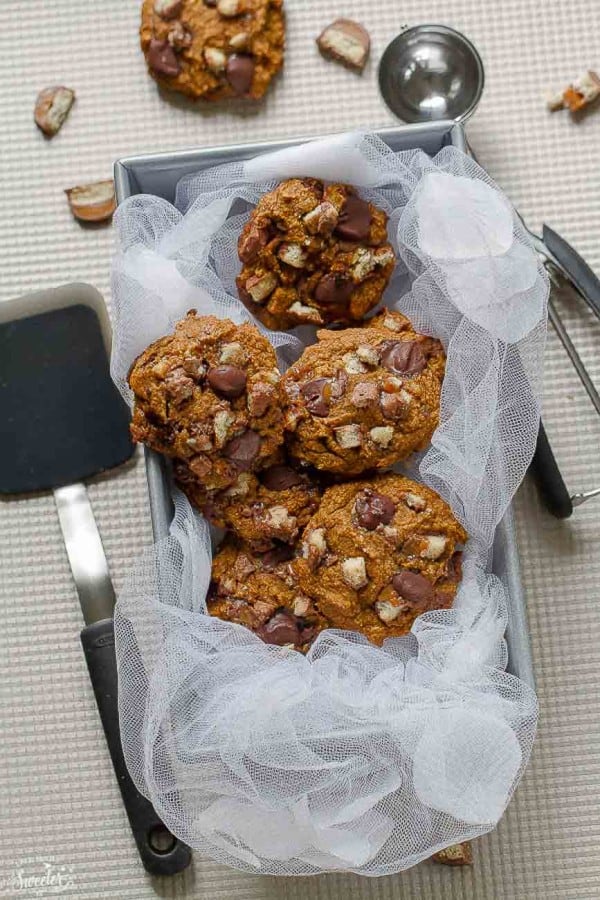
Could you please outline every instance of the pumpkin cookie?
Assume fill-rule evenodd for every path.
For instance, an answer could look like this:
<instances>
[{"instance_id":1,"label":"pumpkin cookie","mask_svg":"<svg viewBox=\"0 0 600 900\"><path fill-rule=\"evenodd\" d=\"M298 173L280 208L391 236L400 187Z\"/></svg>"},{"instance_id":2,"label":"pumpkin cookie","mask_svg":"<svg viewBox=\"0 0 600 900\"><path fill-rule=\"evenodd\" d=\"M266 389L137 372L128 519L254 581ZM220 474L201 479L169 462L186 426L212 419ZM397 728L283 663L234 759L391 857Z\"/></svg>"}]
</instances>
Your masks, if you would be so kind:
<instances>
[{"instance_id":1,"label":"pumpkin cookie","mask_svg":"<svg viewBox=\"0 0 600 900\"><path fill-rule=\"evenodd\" d=\"M293 544L304 527L317 508L321 492L308 476L286 465L278 463L255 474L248 472L241 473L234 484L224 491L207 491L185 462L177 462L174 469L176 481L191 501L213 525L230 530L256 552L265 552L280 543Z\"/></svg>"},{"instance_id":2,"label":"pumpkin cookie","mask_svg":"<svg viewBox=\"0 0 600 900\"><path fill-rule=\"evenodd\" d=\"M195 477L209 490L219 490L231 486L241 473L255 471L269 464L283 443L283 429L279 383L280 379L275 352L269 342L250 324L236 325L230 320L213 317L198 317L194 311L176 325L174 334L157 340L138 357L129 373L129 384L135 396L135 403L131 431L133 439L169 456L184 460Z\"/></svg>"},{"instance_id":3,"label":"pumpkin cookie","mask_svg":"<svg viewBox=\"0 0 600 900\"><path fill-rule=\"evenodd\" d=\"M239 296L251 312L269 328L283 330L306 324L321 326L330 323L356 323L378 304L393 272L395 261L394 251L388 242L386 213L359 197L353 187L341 184L324 185L322 181L310 178L294 178L284 182L261 198L239 238L238 251L243 267L237 281Z\"/></svg>"},{"instance_id":4,"label":"pumpkin cookie","mask_svg":"<svg viewBox=\"0 0 600 900\"><path fill-rule=\"evenodd\" d=\"M151 74L160 85L191 97L212 101L230 97L261 98L283 64L285 33L282 0L144 0L140 33L141 45Z\"/></svg>"},{"instance_id":5,"label":"pumpkin cookie","mask_svg":"<svg viewBox=\"0 0 600 900\"><path fill-rule=\"evenodd\" d=\"M440 392L445 370L445 355L440 342L415 332L409 320L397 313L385 312L366 328L318 332L318 343L307 347L300 358L282 378L286 407L285 427L292 456L321 470L347 476L389 466L427 445L439 421ZM394 325L394 331L384 325L388 321Z\"/></svg>"},{"instance_id":6,"label":"pumpkin cookie","mask_svg":"<svg viewBox=\"0 0 600 900\"><path fill-rule=\"evenodd\" d=\"M309 597L330 627L358 631L378 645L386 638L407 634L418 615L430 610L450 608L461 578L461 555L456 548L467 540L466 532L454 517L449 507L433 490L399 475L387 474L373 479L343 484L329 488L324 494L318 511L305 528L300 557L294 561L293 569L302 593Z\"/></svg>"},{"instance_id":7,"label":"pumpkin cookie","mask_svg":"<svg viewBox=\"0 0 600 900\"><path fill-rule=\"evenodd\" d=\"M292 548L283 546L262 554L255 553L248 546L227 537L213 560L211 585L207 602L209 613L220 618L243 625L254 631L267 643L283 646L287 645L306 651L318 633L327 625L311 602L300 590L290 562L294 552Z\"/></svg>"}]
</instances>

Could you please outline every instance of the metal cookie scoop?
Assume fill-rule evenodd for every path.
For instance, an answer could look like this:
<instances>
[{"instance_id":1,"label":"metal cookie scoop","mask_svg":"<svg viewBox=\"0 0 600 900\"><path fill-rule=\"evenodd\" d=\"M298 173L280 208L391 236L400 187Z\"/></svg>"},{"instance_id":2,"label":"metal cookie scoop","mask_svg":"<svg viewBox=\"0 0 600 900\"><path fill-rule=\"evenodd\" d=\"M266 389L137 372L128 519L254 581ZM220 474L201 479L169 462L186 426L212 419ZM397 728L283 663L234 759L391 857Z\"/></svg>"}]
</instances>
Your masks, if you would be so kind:
<instances>
[{"instance_id":1,"label":"metal cookie scoop","mask_svg":"<svg viewBox=\"0 0 600 900\"><path fill-rule=\"evenodd\" d=\"M379 87L384 100L392 112L406 122L419 123L442 119L463 123L474 113L483 92L485 77L483 63L474 45L461 33L442 25L419 25L405 30L388 45L381 59L379 70ZM521 219L549 275L553 290L565 285L576 292L600 320L600 280L569 244L546 225L543 229L543 238L532 232ZM571 496L567 490L545 432L544 426L540 423L540 434L531 468L546 506L556 518L568 518L575 507L600 494L600 489L577 493ZM549 301L549 318L596 409L600 414L600 397L560 318L551 293ZM466 150L477 161L473 150L465 136Z\"/></svg>"},{"instance_id":2,"label":"metal cookie scoop","mask_svg":"<svg viewBox=\"0 0 600 900\"><path fill-rule=\"evenodd\" d=\"M464 35L444 25L419 25L403 31L386 48L379 65L379 86L384 100L392 112L406 122L426 122L439 119L466 120L475 110L481 97L485 81L482 61L474 46Z\"/></svg>"}]
</instances>

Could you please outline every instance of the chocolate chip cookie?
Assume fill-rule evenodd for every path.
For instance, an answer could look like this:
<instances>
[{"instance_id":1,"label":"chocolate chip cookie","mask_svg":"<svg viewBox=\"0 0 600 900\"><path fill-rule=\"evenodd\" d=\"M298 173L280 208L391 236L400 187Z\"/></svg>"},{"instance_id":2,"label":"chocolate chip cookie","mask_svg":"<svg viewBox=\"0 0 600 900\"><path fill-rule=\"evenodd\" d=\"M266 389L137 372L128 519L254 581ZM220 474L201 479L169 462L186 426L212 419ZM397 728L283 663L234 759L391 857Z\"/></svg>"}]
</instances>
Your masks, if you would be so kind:
<instances>
[{"instance_id":1,"label":"chocolate chip cookie","mask_svg":"<svg viewBox=\"0 0 600 900\"><path fill-rule=\"evenodd\" d=\"M387 214L360 197L351 186L340 184L328 184L313 178L294 178L284 182L261 198L239 238L238 251L243 267L237 281L239 296L251 312L269 328L283 330L306 324L319 326L331 323L356 323L378 304L393 272L396 257L387 237Z\"/></svg>"},{"instance_id":2,"label":"chocolate chip cookie","mask_svg":"<svg viewBox=\"0 0 600 900\"><path fill-rule=\"evenodd\" d=\"M386 637L407 634L417 616L429 610L449 608L452 604L461 578L461 554L456 548L467 540L466 532L454 517L449 507L432 489L395 474L386 474L372 479L333 486L325 491L318 511L308 524L304 533L299 557L292 564L300 588L331 627L359 631L375 644L381 644Z\"/></svg>"},{"instance_id":3,"label":"chocolate chip cookie","mask_svg":"<svg viewBox=\"0 0 600 900\"><path fill-rule=\"evenodd\" d=\"M317 509L321 491L308 475L280 462L255 474L248 472L241 473L233 485L224 491L207 491L190 469L187 463L177 462L174 469L176 481L192 502L212 524L230 531L245 542L256 552L264 552L281 543L294 544L300 532Z\"/></svg>"},{"instance_id":4,"label":"chocolate chip cookie","mask_svg":"<svg viewBox=\"0 0 600 900\"><path fill-rule=\"evenodd\" d=\"M269 464L283 443L283 428L280 392L280 377L275 353L270 343L250 324L237 326L231 320L197 316L193 311L176 326L174 334L157 340L138 357L129 373L129 384L135 396L135 403L131 431L133 439L169 456L184 460L195 477L209 490L224 489L235 483L241 473L255 471Z\"/></svg>"},{"instance_id":5,"label":"chocolate chip cookie","mask_svg":"<svg viewBox=\"0 0 600 900\"><path fill-rule=\"evenodd\" d=\"M255 553L246 545L228 537L213 560L211 584L207 603L209 613L220 618L243 625L257 633L266 643L291 647L306 651L320 630L326 627L326 622L300 590L290 562L294 549L284 546L262 554Z\"/></svg>"},{"instance_id":6,"label":"chocolate chip cookie","mask_svg":"<svg viewBox=\"0 0 600 900\"><path fill-rule=\"evenodd\" d=\"M318 343L307 347L300 358L282 378L286 407L285 425L290 453L294 457L321 470L346 476L357 475L369 470L387 467L426 446L438 424L441 387L445 369L445 354L439 341L415 332L409 320L399 314L387 311L365 328L318 332Z\"/></svg>"},{"instance_id":7,"label":"chocolate chip cookie","mask_svg":"<svg viewBox=\"0 0 600 900\"><path fill-rule=\"evenodd\" d=\"M140 33L141 45L151 75L163 86L191 97L212 101L232 97L258 99L264 95L272 79L282 67L284 55L285 31L282 0L144 0Z\"/></svg>"}]
</instances>

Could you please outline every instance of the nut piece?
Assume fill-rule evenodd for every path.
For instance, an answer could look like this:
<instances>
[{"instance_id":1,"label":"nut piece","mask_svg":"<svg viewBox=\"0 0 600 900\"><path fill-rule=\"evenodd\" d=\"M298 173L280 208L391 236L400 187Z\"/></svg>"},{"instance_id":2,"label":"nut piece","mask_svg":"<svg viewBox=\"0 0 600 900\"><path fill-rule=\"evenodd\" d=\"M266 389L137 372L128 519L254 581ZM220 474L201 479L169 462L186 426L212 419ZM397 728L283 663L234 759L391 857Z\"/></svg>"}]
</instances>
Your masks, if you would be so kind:
<instances>
[{"instance_id":1,"label":"nut piece","mask_svg":"<svg viewBox=\"0 0 600 900\"><path fill-rule=\"evenodd\" d=\"M384 318L382 325L386 329L395 332L400 332L406 329L408 322L407 318L402 321L399 317L389 315Z\"/></svg>"},{"instance_id":2,"label":"nut piece","mask_svg":"<svg viewBox=\"0 0 600 900\"><path fill-rule=\"evenodd\" d=\"M382 600L375 603L375 608L380 619L387 624L395 620L400 613L402 607L398 604L395 604L391 601L387 600Z\"/></svg>"},{"instance_id":3,"label":"nut piece","mask_svg":"<svg viewBox=\"0 0 600 900\"><path fill-rule=\"evenodd\" d=\"M180 21L176 21L173 25L168 34L167 39L171 47L176 50L180 50L188 48L191 46L193 38L191 33L186 30Z\"/></svg>"},{"instance_id":4,"label":"nut piece","mask_svg":"<svg viewBox=\"0 0 600 900\"><path fill-rule=\"evenodd\" d=\"M252 417L259 418L265 414L275 399L276 395L276 389L271 385L261 383L257 383L250 388L247 399L247 405L249 413Z\"/></svg>"},{"instance_id":5,"label":"nut piece","mask_svg":"<svg viewBox=\"0 0 600 900\"><path fill-rule=\"evenodd\" d=\"M65 191L72 213L78 220L88 222L100 222L109 220L112 216L116 207L114 180L106 180L82 186L78 186Z\"/></svg>"},{"instance_id":6,"label":"nut piece","mask_svg":"<svg viewBox=\"0 0 600 900\"><path fill-rule=\"evenodd\" d=\"M464 842L459 844L450 846L434 854L431 858L436 862L447 865L456 866L473 865L472 847L470 842Z\"/></svg>"},{"instance_id":7,"label":"nut piece","mask_svg":"<svg viewBox=\"0 0 600 900\"><path fill-rule=\"evenodd\" d=\"M356 350L356 354L361 361L369 366L375 367L379 364L380 358L379 354L376 349L368 345L361 345Z\"/></svg>"},{"instance_id":8,"label":"nut piece","mask_svg":"<svg viewBox=\"0 0 600 900\"><path fill-rule=\"evenodd\" d=\"M358 382L355 386L351 398L352 404L358 408L366 408L377 402L379 392L378 387L375 383L363 382Z\"/></svg>"},{"instance_id":9,"label":"nut piece","mask_svg":"<svg viewBox=\"0 0 600 900\"><path fill-rule=\"evenodd\" d=\"M384 417L390 419L401 419L406 415L408 406L411 400L411 396L406 390L402 390L396 394L383 392L380 399L380 404Z\"/></svg>"},{"instance_id":10,"label":"nut piece","mask_svg":"<svg viewBox=\"0 0 600 900\"><path fill-rule=\"evenodd\" d=\"M341 18L326 27L317 40L317 44L322 54L344 64L348 67L359 71L363 70L368 58L370 50L370 36L363 26L352 20Z\"/></svg>"},{"instance_id":11,"label":"nut piece","mask_svg":"<svg viewBox=\"0 0 600 900\"><path fill-rule=\"evenodd\" d=\"M206 47L203 52L204 58L207 65L210 70L216 73L224 71L227 65L227 56L221 49L212 47Z\"/></svg>"},{"instance_id":12,"label":"nut piece","mask_svg":"<svg viewBox=\"0 0 600 900\"><path fill-rule=\"evenodd\" d=\"M295 616L301 617L305 616L309 609L311 604L311 602L309 598L303 595L299 595L294 601L293 606L293 611Z\"/></svg>"},{"instance_id":13,"label":"nut piece","mask_svg":"<svg viewBox=\"0 0 600 900\"><path fill-rule=\"evenodd\" d=\"M337 225L339 216L336 207L328 201L324 201L303 217L303 221L310 232L322 234L331 234Z\"/></svg>"},{"instance_id":14,"label":"nut piece","mask_svg":"<svg viewBox=\"0 0 600 900\"><path fill-rule=\"evenodd\" d=\"M39 94L36 101L34 112L34 119L36 124L47 136L52 137L58 133L65 121L75 100L75 92L68 88L60 86L45 88Z\"/></svg>"},{"instance_id":15,"label":"nut piece","mask_svg":"<svg viewBox=\"0 0 600 900\"><path fill-rule=\"evenodd\" d=\"M417 511L422 511L426 509L427 504L424 498L416 494L411 492L407 492L404 496L404 501L407 506L411 509Z\"/></svg>"},{"instance_id":16,"label":"nut piece","mask_svg":"<svg viewBox=\"0 0 600 900\"><path fill-rule=\"evenodd\" d=\"M316 571L327 552L327 545L324 528L318 528L310 532L305 538L302 545L302 557L307 560L308 567L312 572Z\"/></svg>"},{"instance_id":17,"label":"nut piece","mask_svg":"<svg viewBox=\"0 0 600 900\"><path fill-rule=\"evenodd\" d=\"M310 532L306 539L305 545L308 549L306 555L312 549L321 554L325 554L327 551L327 545L325 535L325 528L317 528Z\"/></svg>"},{"instance_id":18,"label":"nut piece","mask_svg":"<svg viewBox=\"0 0 600 900\"><path fill-rule=\"evenodd\" d=\"M394 430L392 426L378 426L370 429L370 436L373 442L384 449L387 448L393 439L394 435Z\"/></svg>"},{"instance_id":19,"label":"nut piece","mask_svg":"<svg viewBox=\"0 0 600 900\"><path fill-rule=\"evenodd\" d=\"M296 243L283 243L278 250L278 258L291 267L299 269L303 268L306 263L307 257L306 253L300 245Z\"/></svg>"},{"instance_id":20,"label":"nut piece","mask_svg":"<svg viewBox=\"0 0 600 900\"><path fill-rule=\"evenodd\" d=\"M274 291L277 286L277 280L273 274L269 272L261 276L258 275L252 276L248 279L245 286L253 301L260 304Z\"/></svg>"},{"instance_id":21,"label":"nut piece","mask_svg":"<svg viewBox=\"0 0 600 900\"><path fill-rule=\"evenodd\" d=\"M376 261L373 252L367 248L361 247L355 252L353 259L352 276L355 281L359 283L365 280L368 276L376 267Z\"/></svg>"},{"instance_id":22,"label":"nut piece","mask_svg":"<svg viewBox=\"0 0 600 900\"><path fill-rule=\"evenodd\" d=\"M229 428L234 423L234 417L228 410L220 410L215 415L213 424L215 436L215 440L217 448L220 449L227 443Z\"/></svg>"},{"instance_id":23,"label":"nut piece","mask_svg":"<svg viewBox=\"0 0 600 900\"><path fill-rule=\"evenodd\" d=\"M297 316L303 320L307 320L316 324L322 324L323 320L321 314L314 308L304 305L299 301L295 301L289 308L288 312Z\"/></svg>"},{"instance_id":24,"label":"nut piece","mask_svg":"<svg viewBox=\"0 0 600 900\"><path fill-rule=\"evenodd\" d=\"M275 529L291 533L295 530L297 521L296 518L290 515L286 507L282 506L275 506L270 509L266 516L266 520L271 527Z\"/></svg>"},{"instance_id":25,"label":"nut piece","mask_svg":"<svg viewBox=\"0 0 600 900\"><path fill-rule=\"evenodd\" d=\"M182 367L177 367L168 374L165 379L165 388L168 395L175 405L179 405L192 397L194 389L194 381L190 378Z\"/></svg>"},{"instance_id":26,"label":"nut piece","mask_svg":"<svg viewBox=\"0 0 600 900\"><path fill-rule=\"evenodd\" d=\"M240 473L235 483L224 492L225 496L230 497L243 497L248 495L250 491L252 483L252 476L247 473Z\"/></svg>"},{"instance_id":27,"label":"nut piece","mask_svg":"<svg viewBox=\"0 0 600 900\"><path fill-rule=\"evenodd\" d=\"M335 437L337 442L342 449L350 449L360 447L362 443L362 439L360 427L358 424L349 424L351 425L341 426L334 429Z\"/></svg>"},{"instance_id":28,"label":"nut piece","mask_svg":"<svg viewBox=\"0 0 600 900\"><path fill-rule=\"evenodd\" d=\"M356 352L348 352L343 356L342 361L344 364L345 371L349 374L366 374L367 368L361 361Z\"/></svg>"},{"instance_id":29,"label":"nut piece","mask_svg":"<svg viewBox=\"0 0 600 900\"><path fill-rule=\"evenodd\" d=\"M342 563L342 576L345 583L350 587L357 591L361 589L368 583L368 579L366 571L365 560L363 557L346 558Z\"/></svg>"},{"instance_id":30,"label":"nut piece","mask_svg":"<svg viewBox=\"0 0 600 900\"><path fill-rule=\"evenodd\" d=\"M223 345L219 359L220 364L231 364L242 365L248 362L248 354L240 343L236 342L233 342Z\"/></svg>"},{"instance_id":31,"label":"nut piece","mask_svg":"<svg viewBox=\"0 0 600 900\"><path fill-rule=\"evenodd\" d=\"M425 539L426 545L419 555L423 558L430 560L437 560L444 553L447 544L447 540L444 536L438 535L428 535Z\"/></svg>"},{"instance_id":32,"label":"nut piece","mask_svg":"<svg viewBox=\"0 0 600 900\"><path fill-rule=\"evenodd\" d=\"M248 45L250 38L250 34L247 32L240 32L230 38L229 44L232 49L237 51L241 51L246 49Z\"/></svg>"},{"instance_id":33,"label":"nut piece","mask_svg":"<svg viewBox=\"0 0 600 900\"><path fill-rule=\"evenodd\" d=\"M240 11L240 5L239 0L217 0L216 6L218 13L225 17L230 18L236 17Z\"/></svg>"},{"instance_id":34,"label":"nut piece","mask_svg":"<svg viewBox=\"0 0 600 900\"><path fill-rule=\"evenodd\" d=\"M176 17L181 11L183 4L183 0L155 0L154 5L154 12L165 20L168 20Z\"/></svg>"}]
</instances>

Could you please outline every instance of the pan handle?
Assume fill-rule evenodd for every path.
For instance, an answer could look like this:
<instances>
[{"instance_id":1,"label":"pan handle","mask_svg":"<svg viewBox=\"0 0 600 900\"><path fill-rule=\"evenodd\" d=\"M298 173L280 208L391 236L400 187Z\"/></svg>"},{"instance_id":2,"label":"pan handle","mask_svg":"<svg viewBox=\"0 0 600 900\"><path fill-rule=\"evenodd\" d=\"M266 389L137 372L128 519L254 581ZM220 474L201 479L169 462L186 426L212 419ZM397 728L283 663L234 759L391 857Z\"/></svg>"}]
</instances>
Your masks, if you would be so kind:
<instances>
[{"instance_id":1,"label":"pan handle","mask_svg":"<svg viewBox=\"0 0 600 900\"><path fill-rule=\"evenodd\" d=\"M171 833L159 818L152 805L137 789L127 769L122 749L119 726L118 701L118 684L113 619L109 618L86 626L81 633L81 641L110 753L125 807L142 862L146 870L153 875L173 875L187 868L191 860L191 849Z\"/></svg>"},{"instance_id":2,"label":"pan handle","mask_svg":"<svg viewBox=\"0 0 600 900\"><path fill-rule=\"evenodd\" d=\"M568 242L548 226L543 225L543 242L561 266L566 274L575 286L585 302L595 315L600 319L600 280L591 268Z\"/></svg>"}]
</instances>

